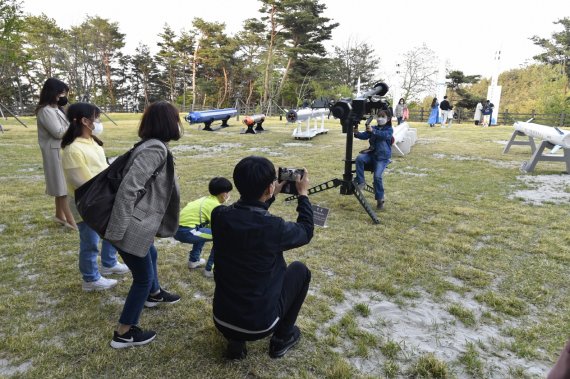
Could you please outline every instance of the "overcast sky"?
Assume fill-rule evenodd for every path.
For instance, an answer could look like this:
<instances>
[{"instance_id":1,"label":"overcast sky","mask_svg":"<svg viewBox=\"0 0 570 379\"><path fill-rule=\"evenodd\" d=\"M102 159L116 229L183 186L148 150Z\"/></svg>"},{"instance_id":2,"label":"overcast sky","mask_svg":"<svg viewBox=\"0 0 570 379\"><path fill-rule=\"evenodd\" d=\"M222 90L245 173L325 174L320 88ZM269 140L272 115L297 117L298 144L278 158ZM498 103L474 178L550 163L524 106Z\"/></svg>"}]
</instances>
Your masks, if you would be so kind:
<instances>
[{"instance_id":1,"label":"overcast sky","mask_svg":"<svg viewBox=\"0 0 570 379\"><path fill-rule=\"evenodd\" d=\"M553 32L562 30L561 26L552 24L556 20L570 16L570 2L566 0L516 1L487 0L473 1L451 0L443 1L403 0L388 2L380 0L320 1L328 6L324 15L341 24L333 32L333 39L327 46L337 45L342 46L350 39L369 43L381 59L380 78L389 79L394 73L403 53L424 43L435 52L448 68L460 70L467 74L479 74L489 78L497 66L502 71L519 67L541 51L528 39L535 34L549 39ZM55 2L44 0L22 0L25 13L35 15L42 13L56 20L59 26L66 28L83 22L86 15L103 17L119 24L119 30L126 35L125 53L131 54L141 41L155 51L158 36L167 22L175 32L190 29L193 17L200 17L211 22L224 22L230 35L237 32L245 19L259 16L260 1L254 0L220 0L198 1L178 0L140 1L100 0L92 1L70 0L59 0ZM499 64L493 59L497 50L502 52Z\"/></svg>"}]
</instances>

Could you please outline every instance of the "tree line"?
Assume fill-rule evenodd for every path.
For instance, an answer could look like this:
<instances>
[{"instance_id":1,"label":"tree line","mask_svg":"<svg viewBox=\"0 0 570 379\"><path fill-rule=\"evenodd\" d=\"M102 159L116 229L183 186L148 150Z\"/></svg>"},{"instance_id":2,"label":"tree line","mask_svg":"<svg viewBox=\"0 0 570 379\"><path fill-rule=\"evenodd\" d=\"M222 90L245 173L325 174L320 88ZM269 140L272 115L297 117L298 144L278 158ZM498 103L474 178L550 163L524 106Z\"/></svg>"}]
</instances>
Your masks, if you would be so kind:
<instances>
[{"instance_id":1,"label":"tree line","mask_svg":"<svg viewBox=\"0 0 570 379\"><path fill-rule=\"evenodd\" d=\"M225 31L225 24L194 18L190 30L174 31L167 23L159 35L158 52L152 54L150 46L140 43L133 54L124 54L125 34L121 33L118 23L96 16L87 16L81 24L65 29L57 25L56 21L44 15L23 15L19 0L0 0L0 56L0 98L3 103L13 106L33 103L45 79L56 76L70 85L72 99L92 102L102 106L133 106L141 108L158 99L165 99L185 107L191 105L218 107L232 106L238 98L246 104L257 104L263 107L271 103L298 104L306 98L325 96L350 95L358 77L366 84L373 81L378 61L373 55L373 49L366 43L356 43L334 48L337 56L329 57L324 45L338 24L323 16L326 6L317 0L260 0L259 19L245 19L242 30L231 36Z\"/></svg>"},{"instance_id":2,"label":"tree line","mask_svg":"<svg viewBox=\"0 0 570 379\"><path fill-rule=\"evenodd\" d=\"M24 15L19 0L0 0L0 104L16 109L35 104L40 88L47 77L57 77L70 85L72 101L88 101L107 109L141 109L154 100L167 99L185 110L195 107L233 107L238 101L245 106L263 112L272 105L291 107L300 106L306 99L351 97L358 81L364 89L383 78L377 75L380 60L369 44L352 39L328 52L325 47L338 23L322 15L327 6L317 0L259 0L259 18L245 20L240 31L232 35L228 34L223 23L194 18L188 30L175 31L166 23L158 36L157 53L152 53L148 45L140 43L133 54L124 54L125 34L121 33L118 23L96 16L87 16L80 25L63 28L46 15ZM554 111L568 107L568 41L561 32L548 39L535 36L532 40L546 51L535 59L538 64L502 73L498 82L503 85L503 95L512 110L520 106ZM437 72L437 56L427 45L410 48L401 58L400 79L403 97L413 106L422 106L434 91ZM489 80L476 75L466 77L460 70L449 70L449 92L466 109L472 108L476 99L484 97ZM570 20L564 19L559 21L568 33ZM530 80L533 88L523 88Z\"/></svg>"}]
</instances>

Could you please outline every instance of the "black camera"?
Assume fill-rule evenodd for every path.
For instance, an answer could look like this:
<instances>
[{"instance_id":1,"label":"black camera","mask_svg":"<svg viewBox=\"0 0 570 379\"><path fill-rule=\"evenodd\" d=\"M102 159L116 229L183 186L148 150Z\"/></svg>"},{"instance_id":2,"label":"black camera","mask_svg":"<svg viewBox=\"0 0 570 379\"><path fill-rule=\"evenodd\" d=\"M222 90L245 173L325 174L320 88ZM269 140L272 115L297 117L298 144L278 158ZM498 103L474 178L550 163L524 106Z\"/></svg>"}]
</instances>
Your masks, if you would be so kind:
<instances>
[{"instance_id":1,"label":"black camera","mask_svg":"<svg viewBox=\"0 0 570 379\"><path fill-rule=\"evenodd\" d=\"M388 87L384 82L379 82L374 85L373 89L360 95L354 99L342 99L338 101L331 107L331 111L334 117L340 119L343 133L351 133L353 127L359 124L360 121L365 119L365 115L377 114L381 109L390 112L388 116L391 116L390 108L390 104L384 96L388 91Z\"/></svg>"},{"instance_id":2,"label":"black camera","mask_svg":"<svg viewBox=\"0 0 570 379\"><path fill-rule=\"evenodd\" d=\"M301 180L306 172L302 169L287 168L279 167L278 170L278 181L281 182L285 181L286 182L281 189L281 193L291 194L296 195L298 194L295 183L298 176Z\"/></svg>"}]
</instances>

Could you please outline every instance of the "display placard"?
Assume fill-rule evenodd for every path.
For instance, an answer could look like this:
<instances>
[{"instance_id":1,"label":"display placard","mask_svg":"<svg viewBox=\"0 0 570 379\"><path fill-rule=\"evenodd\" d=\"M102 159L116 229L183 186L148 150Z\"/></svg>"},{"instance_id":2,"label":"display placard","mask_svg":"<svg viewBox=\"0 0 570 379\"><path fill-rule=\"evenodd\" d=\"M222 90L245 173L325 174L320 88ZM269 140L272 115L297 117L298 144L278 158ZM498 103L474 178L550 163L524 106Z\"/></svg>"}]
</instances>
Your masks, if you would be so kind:
<instances>
[{"instance_id":1,"label":"display placard","mask_svg":"<svg viewBox=\"0 0 570 379\"><path fill-rule=\"evenodd\" d=\"M329 209L316 205L312 205L313 214L314 220L314 224L322 227L326 227L326 221L329 213Z\"/></svg>"}]
</instances>

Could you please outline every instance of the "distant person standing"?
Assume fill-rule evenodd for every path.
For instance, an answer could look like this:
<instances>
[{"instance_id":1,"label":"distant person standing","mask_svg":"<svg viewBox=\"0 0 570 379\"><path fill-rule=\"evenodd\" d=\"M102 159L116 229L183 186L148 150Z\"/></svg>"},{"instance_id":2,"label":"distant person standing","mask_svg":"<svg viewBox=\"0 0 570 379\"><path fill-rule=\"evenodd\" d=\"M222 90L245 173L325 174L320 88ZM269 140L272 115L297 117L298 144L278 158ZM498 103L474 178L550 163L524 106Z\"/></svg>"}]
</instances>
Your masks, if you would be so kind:
<instances>
[{"instance_id":1,"label":"distant person standing","mask_svg":"<svg viewBox=\"0 0 570 379\"><path fill-rule=\"evenodd\" d=\"M431 104L431 109L430 114L428 119L428 123L430 127L434 127L435 124L439 122L439 103L436 97L434 97Z\"/></svg>"},{"instance_id":2,"label":"distant person standing","mask_svg":"<svg viewBox=\"0 0 570 379\"><path fill-rule=\"evenodd\" d=\"M442 116L441 121L441 127L444 128L446 127L448 119L450 118L450 112L452 118L452 107L448 100L447 101L447 96L444 96L444 100L440 103L440 107ZM451 122L450 125L451 127Z\"/></svg>"},{"instance_id":3,"label":"distant person standing","mask_svg":"<svg viewBox=\"0 0 570 379\"><path fill-rule=\"evenodd\" d=\"M404 98L401 98L395 108L395 115L397 119L397 125L399 125L403 122L404 118L404 110L407 109Z\"/></svg>"},{"instance_id":4,"label":"distant person standing","mask_svg":"<svg viewBox=\"0 0 570 379\"><path fill-rule=\"evenodd\" d=\"M60 108L64 106L68 103L67 96L69 88L64 82L54 78L48 78L41 89L39 102L35 110L37 121L38 142L42 153L43 167L46 184L46 194L55 197L55 215L52 220L71 229L78 230L77 226L69 206L67 198L67 186L63 171L61 160L61 142L62 138L69 126L66 116Z\"/></svg>"},{"instance_id":5,"label":"distant person standing","mask_svg":"<svg viewBox=\"0 0 570 379\"><path fill-rule=\"evenodd\" d=\"M485 105L484 103L482 112L483 116L483 127L487 127L491 125L494 104L489 101L491 100L486 100Z\"/></svg>"},{"instance_id":6,"label":"distant person standing","mask_svg":"<svg viewBox=\"0 0 570 379\"><path fill-rule=\"evenodd\" d=\"M477 127L480 124L482 116L482 112L483 106L481 102L482 101L479 101L476 106L475 111L473 118L474 123Z\"/></svg>"}]
</instances>

